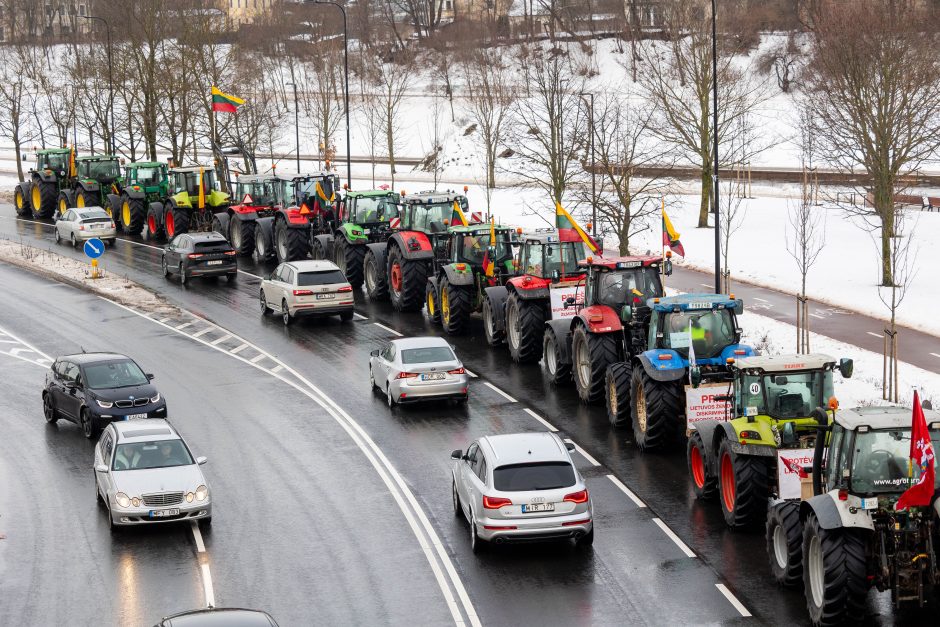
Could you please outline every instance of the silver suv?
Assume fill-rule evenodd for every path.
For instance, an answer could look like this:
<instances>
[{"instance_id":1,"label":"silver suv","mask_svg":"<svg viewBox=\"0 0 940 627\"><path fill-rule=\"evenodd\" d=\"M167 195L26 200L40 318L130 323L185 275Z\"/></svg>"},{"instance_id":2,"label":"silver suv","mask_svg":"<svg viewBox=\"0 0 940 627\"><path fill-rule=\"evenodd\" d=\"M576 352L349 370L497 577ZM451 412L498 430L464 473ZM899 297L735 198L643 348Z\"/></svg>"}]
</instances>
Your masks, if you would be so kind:
<instances>
[{"instance_id":1,"label":"silver suv","mask_svg":"<svg viewBox=\"0 0 940 627\"><path fill-rule=\"evenodd\" d=\"M481 551L484 542L499 543L571 538L580 546L593 545L593 507L584 481L572 462L568 445L553 433L521 433L483 437L471 444L466 452L453 450L452 494L455 516L465 516L470 523L471 547L474 553Z\"/></svg>"}]
</instances>

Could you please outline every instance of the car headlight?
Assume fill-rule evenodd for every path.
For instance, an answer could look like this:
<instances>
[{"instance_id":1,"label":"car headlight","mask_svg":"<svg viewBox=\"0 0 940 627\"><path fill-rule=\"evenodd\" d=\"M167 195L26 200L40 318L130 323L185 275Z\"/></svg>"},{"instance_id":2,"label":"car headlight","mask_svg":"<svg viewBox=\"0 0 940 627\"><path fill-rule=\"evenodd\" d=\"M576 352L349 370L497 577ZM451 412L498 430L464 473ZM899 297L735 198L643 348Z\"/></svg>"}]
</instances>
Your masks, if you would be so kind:
<instances>
[{"instance_id":1,"label":"car headlight","mask_svg":"<svg viewBox=\"0 0 940 627\"><path fill-rule=\"evenodd\" d=\"M200 485L195 492L195 497L196 501L205 501L208 497L208 488L204 485Z\"/></svg>"},{"instance_id":2,"label":"car headlight","mask_svg":"<svg viewBox=\"0 0 940 627\"><path fill-rule=\"evenodd\" d=\"M105 408L109 408L113 407L113 402L109 401L106 401L99 399L96 398L95 401L100 407Z\"/></svg>"},{"instance_id":3,"label":"car headlight","mask_svg":"<svg viewBox=\"0 0 940 627\"><path fill-rule=\"evenodd\" d=\"M124 508L129 507L130 503L130 499L126 494L122 492L118 492L115 496L115 500L119 506L124 507Z\"/></svg>"},{"instance_id":4,"label":"car headlight","mask_svg":"<svg viewBox=\"0 0 940 627\"><path fill-rule=\"evenodd\" d=\"M156 403L160 401L161 400L161 396L159 392L155 395L155 396L150 398L150 402L152 403Z\"/></svg>"},{"instance_id":5,"label":"car headlight","mask_svg":"<svg viewBox=\"0 0 940 627\"><path fill-rule=\"evenodd\" d=\"M134 496L131 500L132 505L135 507L139 507L139 506L141 502L139 498Z\"/></svg>"},{"instance_id":6,"label":"car headlight","mask_svg":"<svg viewBox=\"0 0 940 627\"><path fill-rule=\"evenodd\" d=\"M188 492L185 496L186 501L187 503L191 503L194 499L194 493L192 492Z\"/></svg>"}]
</instances>

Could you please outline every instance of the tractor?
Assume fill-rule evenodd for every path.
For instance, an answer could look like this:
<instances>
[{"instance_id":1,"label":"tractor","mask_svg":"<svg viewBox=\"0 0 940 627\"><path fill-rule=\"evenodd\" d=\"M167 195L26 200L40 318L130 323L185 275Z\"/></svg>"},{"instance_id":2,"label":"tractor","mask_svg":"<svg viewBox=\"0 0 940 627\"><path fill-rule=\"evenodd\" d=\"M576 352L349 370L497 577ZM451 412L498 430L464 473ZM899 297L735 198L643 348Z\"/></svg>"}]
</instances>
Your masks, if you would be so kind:
<instances>
[{"instance_id":1,"label":"tractor","mask_svg":"<svg viewBox=\"0 0 940 627\"><path fill-rule=\"evenodd\" d=\"M513 247L516 243L514 229L507 226L479 224L477 225L452 227L441 257L435 257L433 272L427 279L425 301L428 316L433 323L441 324L448 334L459 334L465 332L469 324L472 313L481 311L485 302L484 291L488 286L502 285L514 274Z\"/></svg>"},{"instance_id":2,"label":"tractor","mask_svg":"<svg viewBox=\"0 0 940 627\"><path fill-rule=\"evenodd\" d=\"M263 218L258 221L258 228L262 230L262 235L255 238L266 237L270 226L270 239L262 244L266 256L269 250L275 254L279 262L284 262L307 258L313 251L317 244L316 235L332 233L335 228L339 202L337 194L339 187L338 175L325 171L315 173L287 176L291 182L285 190L285 201L290 201L276 211L272 218Z\"/></svg>"},{"instance_id":3,"label":"tractor","mask_svg":"<svg viewBox=\"0 0 940 627\"><path fill-rule=\"evenodd\" d=\"M451 191L444 192L428 191L409 196L402 194L400 227L391 234L386 242L370 243L364 260L364 282L370 299L377 300L389 297L394 308L399 311L416 311L422 308L426 289L427 278L433 274L434 259L444 257L449 228L454 215L454 203L458 205L464 213L468 213L468 202L465 196Z\"/></svg>"},{"instance_id":4,"label":"tractor","mask_svg":"<svg viewBox=\"0 0 940 627\"><path fill-rule=\"evenodd\" d=\"M833 395L833 373L837 368L845 379L851 376L854 363L849 359L836 360L825 354L804 354L800 355L750 356L735 360L727 366L732 379L727 385L720 383L704 388L693 384L695 391L687 389L687 398L695 397L686 413L690 433L687 445L687 460L694 493L699 499L710 500L717 496L726 522L732 528L765 523L769 498L799 498L799 483L789 471L792 465L807 462L817 434L815 418L810 417L814 408L827 405L833 410L838 405Z\"/></svg>"},{"instance_id":5,"label":"tractor","mask_svg":"<svg viewBox=\"0 0 940 627\"><path fill-rule=\"evenodd\" d=\"M214 169L206 166L170 167L168 174L169 180L167 197L150 203L147 213L146 230L149 239L171 238L178 234L190 231L212 231L215 214L227 212L229 204L229 194L219 190Z\"/></svg>"},{"instance_id":6,"label":"tractor","mask_svg":"<svg viewBox=\"0 0 940 627\"><path fill-rule=\"evenodd\" d=\"M554 384L561 385L573 379L580 399L583 403L595 403L604 398L608 367L619 362L628 362L646 347L646 327L652 314L646 300L662 295L661 267L665 260L660 256L590 257L580 263L579 268L585 275L570 293L560 293L558 314L545 322L543 332L543 360L550 378ZM667 262L667 270L671 275L671 262Z\"/></svg>"},{"instance_id":7,"label":"tractor","mask_svg":"<svg viewBox=\"0 0 940 627\"><path fill-rule=\"evenodd\" d=\"M509 279L505 285L485 288L482 313L485 338L492 347L507 342L513 360L518 363L537 363L542 355L545 321L565 314L562 302L565 296L574 291L586 272L577 264L586 257L583 242L559 242L557 229L540 229L530 233L520 234L522 242L515 269L519 275Z\"/></svg>"},{"instance_id":8,"label":"tractor","mask_svg":"<svg viewBox=\"0 0 940 627\"><path fill-rule=\"evenodd\" d=\"M76 175L69 187L62 185L57 200L58 214L63 216L69 207L100 206L110 215L119 229L119 204L112 204L111 197L119 197L123 190L123 179L121 174L119 161L117 157L105 155L74 157L74 171Z\"/></svg>"},{"instance_id":9,"label":"tractor","mask_svg":"<svg viewBox=\"0 0 940 627\"><path fill-rule=\"evenodd\" d=\"M228 207L227 212L216 214L212 228L227 238L239 255L251 255L255 252L258 224L263 219L269 220L265 223L269 232L274 215L285 207L291 180L275 174L263 174L241 175L237 178L234 197L235 203ZM262 235L263 242L260 254L263 258L266 251L273 251L273 247L270 243L270 232L266 238Z\"/></svg>"},{"instance_id":10,"label":"tractor","mask_svg":"<svg viewBox=\"0 0 940 627\"><path fill-rule=\"evenodd\" d=\"M22 217L31 216L36 219L51 217L56 212L58 195L62 189L70 189L74 181L73 160L74 154L72 148L62 148L58 149L45 149L36 151L36 167L29 169L29 180L21 182L14 189L14 205L17 214Z\"/></svg>"},{"instance_id":11,"label":"tractor","mask_svg":"<svg viewBox=\"0 0 940 627\"><path fill-rule=\"evenodd\" d=\"M124 166L124 186L120 194L109 194L108 198L113 216L117 216L116 223L120 223L123 231L131 235L140 235L145 225L149 203L158 202L168 197L168 168L165 163L155 162L135 162Z\"/></svg>"},{"instance_id":12,"label":"tractor","mask_svg":"<svg viewBox=\"0 0 940 627\"><path fill-rule=\"evenodd\" d=\"M899 511L895 508L902 493L921 479L922 467L911 460L912 410L896 407L868 407L838 411L832 417L821 407L813 411L817 429L812 456L811 479L799 499L772 501L767 516L767 548L774 578L786 585L803 585L808 612L813 625L860 624L864 619L869 588L890 592L895 609L912 602L922 607L936 594L940 571L936 548L939 541L940 501L934 498L930 506L912 506ZM940 446L940 412L923 410L934 451ZM933 489L940 487L936 476Z\"/></svg>"},{"instance_id":13,"label":"tractor","mask_svg":"<svg viewBox=\"0 0 940 627\"><path fill-rule=\"evenodd\" d=\"M686 390L683 383L687 380L710 383L730 381L729 361L752 355L753 348L739 344L741 335L736 316L743 312L743 302L732 295L708 294L685 294L676 296L648 299L647 306L651 311L645 349L632 356L631 360L613 364L607 372L606 398L609 421L615 426L627 423L628 410L635 442L640 450L662 449L678 442L685 427ZM694 371L690 373L690 353L694 360Z\"/></svg>"}]
</instances>

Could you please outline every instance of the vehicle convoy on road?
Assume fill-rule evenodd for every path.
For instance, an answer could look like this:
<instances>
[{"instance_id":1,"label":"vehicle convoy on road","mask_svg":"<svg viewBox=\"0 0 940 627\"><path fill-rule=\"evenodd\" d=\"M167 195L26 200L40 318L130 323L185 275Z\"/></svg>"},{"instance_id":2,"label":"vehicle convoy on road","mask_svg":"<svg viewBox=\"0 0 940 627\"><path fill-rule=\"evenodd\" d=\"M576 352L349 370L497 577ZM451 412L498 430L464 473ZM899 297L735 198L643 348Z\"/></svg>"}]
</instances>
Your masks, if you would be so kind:
<instances>
[{"instance_id":1,"label":"vehicle convoy on road","mask_svg":"<svg viewBox=\"0 0 940 627\"><path fill-rule=\"evenodd\" d=\"M573 463L569 451L575 448L553 433L521 433L485 436L471 443L465 452L459 449L452 452L452 497L455 516L464 518L469 522L471 550L478 554L489 543L496 544L569 538L579 547L591 547L594 540L593 504L583 479Z\"/></svg>"},{"instance_id":2,"label":"vehicle convoy on road","mask_svg":"<svg viewBox=\"0 0 940 627\"><path fill-rule=\"evenodd\" d=\"M906 604L924 605L935 595L940 577L940 563L937 559L939 502L935 497L930 505L896 508L902 493L921 479L922 468L918 463L912 464L912 410L896 407L866 407L829 413L820 407L812 412L818 426L813 451L811 489L797 499L776 500L770 507L767 520L767 548L774 579L785 585L803 585L809 616L814 625L858 624L865 619L866 598L871 588L890 592L892 605L897 609ZM922 410L934 451L940 446L940 412ZM932 489L940 487L937 476Z\"/></svg>"},{"instance_id":3,"label":"vehicle convoy on road","mask_svg":"<svg viewBox=\"0 0 940 627\"><path fill-rule=\"evenodd\" d=\"M143 418L164 418L168 415L166 401L151 383L154 375L146 374L134 360L122 354L93 352L65 355L56 359L47 374L42 395L44 417L47 423L54 424L62 417L80 426L86 438L93 439L109 422Z\"/></svg>"},{"instance_id":4,"label":"vehicle convoy on road","mask_svg":"<svg viewBox=\"0 0 940 627\"><path fill-rule=\"evenodd\" d=\"M174 273L179 277L181 284L185 284L193 277L213 277L226 276L229 284L233 284L237 279L237 265L236 252L223 236L214 232L206 233L188 233L177 235L168 242L161 255L161 270L165 278Z\"/></svg>"},{"instance_id":5,"label":"vehicle convoy on road","mask_svg":"<svg viewBox=\"0 0 940 627\"><path fill-rule=\"evenodd\" d=\"M838 369L845 378L852 376L853 362L849 359L836 360L825 354L751 356L736 359L727 366L732 381L708 387L722 410L722 417L693 420L687 416L690 433L687 445L687 458L693 489L699 499L712 499L717 496L726 522L731 528L765 523L769 498L799 498L799 483L793 480L788 462L801 464L808 459L817 434L817 422L810 414L816 407L829 406L833 412L837 404L833 395L833 372Z\"/></svg>"},{"instance_id":6,"label":"vehicle convoy on road","mask_svg":"<svg viewBox=\"0 0 940 627\"><path fill-rule=\"evenodd\" d=\"M427 278L433 274L434 257L441 255L448 238L448 230L452 223L456 206L465 214L470 210L466 196L450 191L444 192L428 191L410 195L402 194L400 226L392 225L393 233L383 242L369 243L364 262L364 282L370 299L379 301L389 297L393 307L398 311L419 311L424 304Z\"/></svg>"},{"instance_id":7,"label":"vehicle convoy on road","mask_svg":"<svg viewBox=\"0 0 940 627\"><path fill-rule=\"evenodd\" d=\"M450 344L440 337L414 337L392 340L379 349L371 351L369 364L370 382L371 389L385 393L389 408L402 404L432 400L450 399L465 404L469 397L469 376Z\"/></svg>"},{"instance_id":8,"label":"vehicle convoy on road","mask_svg":"<svg viewBox=\"0 0 940 627\"><path fill-rule=\"evenodd\" d=\"M57 208L60 215L68 208L73 207L81 208L91 206L101 207L114 219L119 218L119 205L112 203L112 197L119 197L124 188L124 181L121 175L118 157L107 155L78 156L73 159L75 176L68 186L62 184L57 200Z\"/></svg>"},{"instance_id":9,"label":"vehicle convoy on road","mask_svg":"<svg viewBox=\"0 0 940 627\"><path fill-rule=\"evenodd\" d=\"M117 527L181 521L196 521L205 526L211 525L212 507L208 483L200 467L208 461L206 457L195 458L179 433L164 419L157 420L117 422L111 423L103 432L95 448L94 467L97 501L106 508L110 530L115 531Z\"/></svg>"},{"instance_id":10,"label":"vehicle convoy on road","mask_svg":"<svg viewBox=\"0 0 940 627\"><path fill-rule=\"evenodd\" d=\"M167 164L159 162L134 162L124 166L124 185L119 195L109 193L108 202L112 209L111 214L123 232L130 235L139 236L146 225L148 211L150 203L164 201L168 196L169 180Z\"/></svg>"},{"instance_id":11,"label":"vehicle convoy on road","mask_svg":"<svg viewBox=\"0 0 940 627\"><path fill-rule=\"evenodd\" d=\"M281 315L284 325L289 325L298 317L325 315L339 315L342 321L352 320L354 313L354 300L352 288L339 268L331 262L322 260L300 260L279 264L268 278L262 279L259 300L262 315L267 315L271 310Z\"/></svg>"},{"instance_id":12,"label":"vehicle convoy on road","mask_svg":"<svg viewBox=\"0 0 940 627\"><path fill-rule=\"evenodd\" d=\"M166 198L150 202L147 212L146 227L148 239L158 240L164 238L171 239L179 234L194 231L212 231L215 215L226 212L230 203L229 194L221 191L218 184L215 171L209 166L171 167L168 172L169 182Z\"/></svg>"},{"instance_id":13,"label":"vehicle convoy on road","mask_svg":"<svg viewBox=\"0 0 940 627\"><path fill-rule=\"evenodd\" d=\"M83 208L70 208L63 214L56 214L56 221L54 225L54 236L56 243L66 242L75 247L80 243L96 237L113 246L116 240L116 231L115 224L110 215L101 208L95 206Z\"/></svg>"}]
</instances>

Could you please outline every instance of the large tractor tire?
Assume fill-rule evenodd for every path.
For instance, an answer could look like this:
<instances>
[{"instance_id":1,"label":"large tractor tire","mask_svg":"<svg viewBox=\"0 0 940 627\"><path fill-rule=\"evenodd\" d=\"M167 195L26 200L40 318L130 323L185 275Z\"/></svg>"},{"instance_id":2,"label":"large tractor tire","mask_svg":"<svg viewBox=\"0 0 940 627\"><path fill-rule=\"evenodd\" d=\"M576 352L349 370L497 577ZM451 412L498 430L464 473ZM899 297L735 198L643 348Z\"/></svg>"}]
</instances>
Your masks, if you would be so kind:
<instances>
[{"instance_id":1,"label":"large tractor tire","mask_svg":"<svg viewBox=\"0 0 940 627\"><path fill-rule=\"evenodd\" d=\"M147 212L144 199L136 198L131 198L125 195L121 200L120 220L123 226L124 232L130 235L139 236L145 224L147 217Z\"/></svg>"},{"instance_id":2,"label":"large tractor tire","mask_svg":"<svg viewBox=\"0 0 940 627\"><path fill-rule=\"evenodd\" d=\"M59 192L57 199L55 214L58 217L64 216L67 211L73 206L73 198L68 190L63 190Z\"/></svg>"},{"instance_id":3,"label":"large tractor tire","mask_svg":"<svg viewBox=\"0 0 940 627\"><path fill-rule=\"evenodd\" d=\"M366 252L366 246L362 245L351 245L342 237L337 237L334 241L334 261L339 268L343 271L348 281L353 288L357 289L362 286L364 279L364 263Z\"/></svg>"},{"instance_id":4,"label":"large tractor tire","mask_svg":"<svg viewBox=\"0 0 940 627\"><path fill-rule=\"evenodd\" d=\"M274 256L274 242L273 235L274 217L266 217L257 220L255 231L255 244L253 252L253 258L256 263L261 264Z\"/></svg>"},{"instance_id":5,"label":"large tractor tire","mask_svg":"<svg viewBox=\"0 0 940 627\"><path fill-rule=\"evenodd\" d=\"M400 250L393 246L389 254L388 280L391 303L396 310L401 312L416 311L420 309L423 303L423 291L427 278L427 267L425 262L405 259Z\"/></svg>"},{"instance_id":6,"label":"large tractor tire","mask_svg":"<svg viewBox=\"0 0 940 627\"><path fill-rule=\"evenodd\" d=\"M75 194L75 207L80 208L95 206L99 201L94 195L82 189L78 189ZM101 207L106 210L110 207Z\"/></svg>"},{"instance_id":7,"label":"large tractor tire","mask_svg":"<svg viewBox=\"0 0 940 627\"><path fill-rule=\"evenodd\" d=\"M718 494L718 477L714 475L714 472L709 470L707 462L707 454L701 434L693 430L687 442L687 461L693 488L696 498L706 500L714 499Z\"/></svg>"},{"instance_id":8,"label":"large tractor tire","mask_svg":"<svg viewBox=\"0 0 940 627\"><path fill-rule=\"evenodd\" d=\"M630 388L632 377L632 365L628 362L616 362L607 367L605 378L605 396L608 419L612 427L617 428L624 427L629 424L631 417Z\"/></svg>"},{"instance_id":9,"label":"large tractor tire","mask_svg":"<svg viewBox=\"0 0 940 627\"><path fill-rule=\"evenodd\" d=\"M107 198L108 203L107 211L115 225L115 229L117 233L123 233L124 231L122 219L122 204L123 204L121 196L113 194L109 194Z\"/></svg>"},{"instance_id":10,"label":"large tractor tire","mask_svg":"<svg viewBox=\"0 0 940 627\"><path fill-rule=\"evenodd\" d=\"M243 220L234 215L229 222L229 228L227 233L229 242L236 251L238 255L245 256L251 256L255 243L255 231L256 225L254 220Z\"/></svg>"},{"instance_id":11,"label":"large tractor tire","mask_svg":"<svg viewBox=\"0 0 940 627\"><path fill-rule=\"evenodd\" d=\"M804 590L808 609L812 623L821 626L862 623L865 612L865 601L869 586L867 578L865 540L864 532L844 528L822 529L815 515L810 513L805 520L802 545Z\"/></svg>"},{"instance_id":12,"label":"large tractor tire","mask_svg":"<svg viewBox=\"0 0 940 627\"><path fill-rule=\"evenodd\" d=\"M16 186L14 193L14 207L17 215L21 217L28 217L31 213L31 209L29 195L30 183L26 182Z\"/></svg>"},{"instance_id":13,"label":"large tractor tire","mask_svg":"<svg viewBox=\"0 0 940 627\"><path fill-rule=\"evenodd\" d=\"M792 587L802 584L803 576L802 551L803 530L800 518L800 507L798 501L781 501L772 506L768 512L766 524L766 540L768 556L773 577L781 585Z\"/></svg>"},{"instance_id":14,"label":"large tractor tire","mask_svg":"<svg viewBox=\"0 0 940 627\"><path fill-rule=\"evenodd\" d=\"M651 378L642 366L633 368L630 393L631 419L635 444L642 450L665 450L675 443L682 421L682 381L658 382Z\"/></svg>"},{"instance_id":15,"label":"large tractor tire","mask_svg":"<svg viewBox=\"0 0 940 627\"><path fill-rule=\"evenodd\" d=\"M577 391L582 402L587 403L596 403L604 396L607 367L619 360L618 341L615 333L592 333L581 323L574 329L572 337L572 359L573 377Z\"/></svg>"},{"instance_id":16,"label":"large tractor tire","mask_svg":"<svg viewBox=\"0 0 940 627\"><path fill-rule=\"evenodd\" d=\"M544 332L543 341L543 353L542 360L552 385L559 386L570 384L572 377L571 364L565 361L560 339L559 339L552 328L546 328Z\"/></svg>"},{"instance_id":17,"label":"large tractor tire","mask_svg":"<svg viewBox=\"0 0 940 627\"><path fill-rule=\"evenodd\" d=\"M156 241L162 239L165 235L164 221L166 210L163 204L159 202L151 202L147 212L146 227L145 232L148 240L152 240Z\"/></svg>"},{"instance_id":18,"label":"large tractor tire","mask_svg":"<svg viewBox=\"0 0 940 627\"><path fill-rule=\"evenodd\" d=\"M52 216L56 208L57 202L57 189L55 183L43 181L37 177L33 180L30 192L30 201L32 215L34 219L40 219Z\"/></svg>"},{"instance_id":19,"label":"large tractor tire","mask_svg":"<svg viewBox=\"0 0 940 627\"><path fill-rule=\"evenodd\" d=\"M171 239L177 235L188 232L190 227L190 215L189 210L180 207L171 199L167 204L165 208L164 221L164 227L167 239Z\"/></svg>"},{"instance_id":20,"label":"large tractor tire","mask_svg":"<svg viewBox=\"0 0 940 627\"><path fill-rule=\"evenodd\" d=\"M327 251L323 243L319 237L315 237L311 244L311 258L315 260L323 260L327 259Z\"/></svg>"},{"instance_id":21,"label":"large tractor tire","mask_svg":"<svg viewBox=\"0 0 940 627\"><path fill-rule=\"evenodd\" d=\"M301 259L305 259L308 255L310 247L306 237L307 234L306 229L297 229L289 228L284 220L276 220L274 231L275 243L275 250L278 262L282 263Z\"/></svg>"},{"instance_id":22,"label":"large tractor tire","mask_svg":"<svg viewBox=\"0 0 940 627\"><path fill-rule=\"evenodd\" d=\"M441 312L439 302L439 298L437 293L436 284L430 280L426 281L425 296L425 307L428 319L435 325L441 324Z\"/></svg>"},{"instance_id":23,"label":"large tractor tire","mask_svg":"<svg viewBox=\"0 0 940 627\"><path fill-rule=\"evenodd\" d=\"M213 216L212 222L210 227L213 232L218 233L227 239L230 227L230 223L231 219L228 213L217 212Z\"/></svg>"},{"instance_id":24,"label":"large tractor tire","mask_svg":"<svg viewBox=\"0 0 940 627\"><path fill-rule=\"evenodd\" d=\"M364 282L368 296L373 301L386 300L389 296L389 290L386 270L383 258L381 262L371 250L367 250L364 261Z\"/></svg>"},{"instance_id":25,"label":"large tractor tire","mask_svg":"<svg viewBox=\"0 0 940 627\"><path fill-rule=\"evenodd\" d=\"M492 346L496 346L503 343L505 334L504 331L496 328L496 306L489 297L484 296L484 301L482 305L482 315L485 338L488 345Z\"/></svg>"},{"instance_id":26,"label":"large tractor tire","mask_svg":"<svg viewBox=\"0 0 940 627\"><path fill-rule=\"evenodd\" d=\"M770 495L770 470L767 460L771 458L737 454L732 450L731 441L725 438L719 447L718 460L720 504L727 525L736 528L756 525L766 521L768 502Z\"/></svg>"},{"instance_id":27,"label":"large tractor tire","mask_svg":"<svg viewBox=\"0 0 940 627\"><path fill-rule=\"evenodd\" d=\"M471 291L465 287L451 285L445 277L441 282L440 297L441 319L444 330L448 333L454 335L465 333L469 326L471 314Z\"/></svg>"},{"instance_id":28,"label":"large tractor tire","mask_svg":"<svg viewBox=\"0 0 940 627\"><path fill-rule=\"evenodd\" d=\"M540 302L534 302L521 299L514 293L508 297L506 317L507 341L512 359L518 363L536 363L542 355L543 329L545 322L545 312Z\"/></svg>"}]
</instances>

